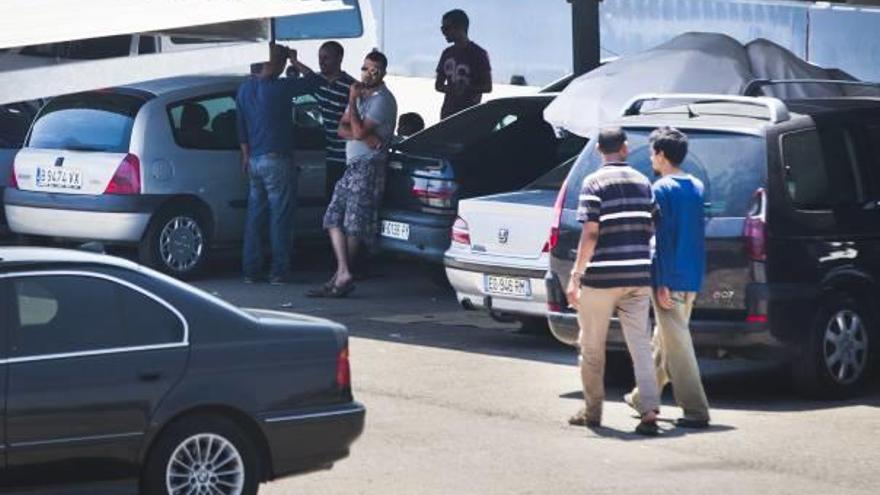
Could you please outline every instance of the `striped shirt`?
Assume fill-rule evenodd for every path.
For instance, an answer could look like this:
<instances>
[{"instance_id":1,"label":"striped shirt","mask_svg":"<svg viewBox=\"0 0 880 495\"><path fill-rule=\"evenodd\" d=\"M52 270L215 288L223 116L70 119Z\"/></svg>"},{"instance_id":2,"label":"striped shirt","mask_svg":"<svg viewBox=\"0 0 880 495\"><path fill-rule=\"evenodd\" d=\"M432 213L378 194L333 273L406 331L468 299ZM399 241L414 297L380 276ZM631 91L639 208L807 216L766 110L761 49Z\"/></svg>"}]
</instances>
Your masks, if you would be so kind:
<instances>
[{"instance_id":1,"label":"striped shirt","mask_svg":"<svg viewBox=\"0 0 880 495\"><path fill-rule=\"evenodd\" d=\"M599 235L593 256L589 261L581 281L582 285L596 288L639 287L651 285L651 241L654 231L654 221L658 213L650 181L643 175L625 163L608 163L584 179L578 203L577 218L579 222L597 222L599 226Z\"/></svg>"},{"instance_id":2,"label":"striped shirt","mask_svg":"<svg viewBox=\"0 0 880 495\"><path fill-rule=\"evenodd\" d=\"M337 133L340 119L348 106L350 86L356 80L350 75L344 72L333 82L328 81L323 75L316 73L310 77L314 78L313 94L318 102L324 128L326 147L326 162L334 162L344 165L346 161L346 141L339 137Z\"/></svg>"}]
</instances>

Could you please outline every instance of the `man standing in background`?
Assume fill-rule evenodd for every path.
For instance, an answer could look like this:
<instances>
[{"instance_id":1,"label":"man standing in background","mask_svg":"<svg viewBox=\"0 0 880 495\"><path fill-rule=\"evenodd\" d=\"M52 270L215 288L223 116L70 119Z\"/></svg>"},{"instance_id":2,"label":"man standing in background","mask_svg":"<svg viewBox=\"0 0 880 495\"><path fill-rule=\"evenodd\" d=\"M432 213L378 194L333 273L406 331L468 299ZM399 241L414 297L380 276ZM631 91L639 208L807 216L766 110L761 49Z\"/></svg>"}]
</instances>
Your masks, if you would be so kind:
<instances>
[{"instance_id":1,"label":"man standing in background","mask_svg":"<svg viewBox=\"0 0 880 495\"><path fill-rule=\"evenodd\" d=\"M329 198L337 181L342 177L345 169L346 157L345 153L346 143L337 133L340 120L347 107L350 86L357 81L342 69L344 47L336 41L326 41L319 49L318 56L320 73L316 73L293 57L293 68L304 75L309 87L309 91L317 99L320 109L325 138L326 154L326 194Z\"/></svg>"},{"instance_id":2,"label":"man standing in background","mask_svg":"<svg viewBox=\"0 0 880 495\"><path fill-rule=\"evenodd\" d=\"M270 49L270 61L261 65L259 73L247 79L239 88L236 98L238 136L242 153L242 169L249 177L249 188L243 244L243 270L245 283L252 283L261 278L263 259L261 248L261 227L268 216L272 259L269 282L276 285L287 284L290 270L291 220L295 208L298 170L293 161L293 125L292 120L293 98L306 93L306 86L302 81L280 78L291 52L287 47L271 44Z\"/></svg>"},{"instance_id":3,"label":"man standing in background","mask_svg":"<svg viewBox=\"0 0 880 495\"><path fill-rule=\"evenodd\" d=\"M441 29L446 41L454 44L443 51L436 69L435 90L445 94L441 112L441 119L481 102L482 94L492 92L491 68L487 52L468 38L469 18L463 10L455 9L443 14Z\"/></svg>"}]
</instances>

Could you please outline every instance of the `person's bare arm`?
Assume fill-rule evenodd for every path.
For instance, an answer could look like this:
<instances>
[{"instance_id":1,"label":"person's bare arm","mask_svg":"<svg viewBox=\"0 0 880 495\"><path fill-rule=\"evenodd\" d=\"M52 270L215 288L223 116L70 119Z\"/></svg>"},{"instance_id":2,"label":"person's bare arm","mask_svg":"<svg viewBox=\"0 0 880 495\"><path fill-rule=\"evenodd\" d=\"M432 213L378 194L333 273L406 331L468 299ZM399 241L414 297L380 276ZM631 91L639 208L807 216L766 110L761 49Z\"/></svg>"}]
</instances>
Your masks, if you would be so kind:
<instances>
[{"instance_id":1,"label":"person's bare arm","mask_svg":"<svg viewBox=\"0 0 880 495\"><path fill-rule=\"evenodd\" d=\"M351 127L350 113L348 109L346 109L341 117L339 125L337 131L337 135L341 138L346 140L350 140L354 139L352 134Z\"/></svg>"},{"instance_id":2,"label":"person's bare arm","mask_svg":"<svg viewBox=\"0 0 880 495\"><path fill-rule=\"evenodd\" d=\"M435 87L436 91L443 93L447 92L448 88L446 84L446 77L444 74L437 72L435 82Z\"/></svg>"},{"instance_id":3,"label":"person's bare arm","mask_svg":"<svg viewBox=\"0 0 880 495\"><path fill-rule=\"evenodd\" d=\"M597 222L589 221L583 224L576 259L570 275L568 287L566 293L569 304L574 307L577 307L580 295L580 277L584 272L588 263L592 259L599 236L599 225Z\"/></svg>"}]
</instances>

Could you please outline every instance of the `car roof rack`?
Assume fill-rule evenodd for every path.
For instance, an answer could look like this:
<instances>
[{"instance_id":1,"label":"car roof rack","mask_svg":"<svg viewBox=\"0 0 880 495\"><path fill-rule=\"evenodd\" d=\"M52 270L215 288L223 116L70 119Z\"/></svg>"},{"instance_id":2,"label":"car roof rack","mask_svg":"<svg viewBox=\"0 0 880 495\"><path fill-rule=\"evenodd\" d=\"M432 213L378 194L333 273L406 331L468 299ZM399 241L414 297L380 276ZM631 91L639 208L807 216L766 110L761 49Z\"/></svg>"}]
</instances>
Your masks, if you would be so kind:
<instances>
[{"instance_id":1,"label":"car roof rack","mask_svg":"<svg viewBox=\"0 0 880 495\"><path fill-rule=\"evenodd\" d=\"M745 96L754 97L758 96L758 92L765 86L798 84L833 84L843 86L847 86L868 87L880 90L880 83L869 82L848 80L820 79L756 79L749 81L741 93Z\"/></svg>"},{"instance_id":2,"label":"car roof rack","mask_svg":"<svg viewBox=\"0 0 880 495\"><path fill-rule=\"evenodd\" d=\"M708 103L736 103L753 106L760 106L768 109L770 123L784 122L790 119L788 108L780 99L768 97L755 97L734 95L689 93L672 93L666 94L656 93L638 95L629 101L624 108L623 116L641 115L641 108L643 104L650 101L669 100L677 100L693 104Z\"/></svg>"}]
</instances>

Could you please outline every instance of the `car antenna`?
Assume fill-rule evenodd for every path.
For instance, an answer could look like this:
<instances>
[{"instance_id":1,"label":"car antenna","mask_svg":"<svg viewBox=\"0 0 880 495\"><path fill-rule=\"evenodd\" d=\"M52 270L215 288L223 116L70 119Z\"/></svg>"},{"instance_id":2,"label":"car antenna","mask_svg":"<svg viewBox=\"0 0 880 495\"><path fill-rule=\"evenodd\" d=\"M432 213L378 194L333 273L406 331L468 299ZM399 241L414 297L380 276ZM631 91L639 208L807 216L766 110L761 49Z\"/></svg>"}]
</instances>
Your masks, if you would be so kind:
<instances>
[{"instance_id":1,"label":"car antenna","mask_svg":"<svg viewBox=\"0 0 880 495\"><path fill-rule=\"evenodd\" d=\"M699 114L695 111L694 110L690 104L689 103L686 107L688 111L688 115L690 119L694 118L699 117Z\"/></svg>"}]
</instances>

